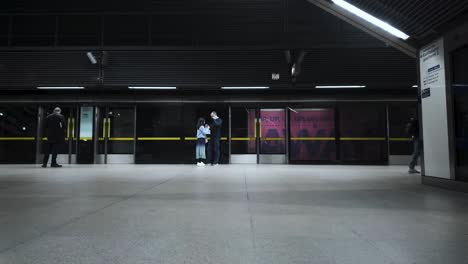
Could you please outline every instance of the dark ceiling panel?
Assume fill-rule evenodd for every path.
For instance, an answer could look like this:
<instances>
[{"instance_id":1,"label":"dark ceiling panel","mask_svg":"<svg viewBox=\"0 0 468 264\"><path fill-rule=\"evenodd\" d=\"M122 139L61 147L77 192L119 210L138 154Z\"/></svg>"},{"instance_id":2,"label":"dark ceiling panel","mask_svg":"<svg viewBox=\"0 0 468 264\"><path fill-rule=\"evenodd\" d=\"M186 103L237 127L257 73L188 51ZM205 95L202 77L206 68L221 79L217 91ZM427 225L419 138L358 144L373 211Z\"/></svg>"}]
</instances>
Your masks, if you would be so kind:
<instances>
[{"instance_id":1,"label":"dark ceiling panel","mask_svg":"<svg viewBox=\"0 0 468 264\"><path fill-rule=\"evenodd\" d=\"M290 86L289 70L283 50L247 51L108 51L107 64L103 66L103 72L105 89L130 86L173 86L202 88L215 88L225 85L251 86L255 85L286 89ZM303 63L302 72L297 79L297 86L309 88L319 84L364 84L375 88L386 87L395 88L408 87L416 83L416 66L414 60L391 48L357 49L350 50L314 49L309 51ZM99 65L91 65L84 52L0 52L0 89L29 89L39 86L77 86L98 87ZM280 73L280 80L272 81L272 73ZM98 57L98 52L93 53Z\"/></svg>"},{"instance_id":2,"label":"dark ceiling panel","mask_svg":"<svg viewBox=\"0 0 468 264\"><path fill-rule=\"evenodd\" d=\"M13 19L13 32L12 45L19 46L49 46L54 45L54 41L56 28L56 16L46 16L34 15L32 16L15 16Z\"/></svg>"},{"instance_id":3,"label":"dark ceiling panel","mask_svg":"<svg viewBox=\"0 0 468 264\"><path fill-rule=\"evenodd\" d=\"M8 45L8 41L9 23L9 17L7 16L0 16L0 46L6 46Z\"/></svg>"},{"instance_id":4,"label":"dark ceiling panel","mask_svg":"<svg viewBox=\"0 0 468 264\"><path fill-rule=\"evenodd\" d=\"M198 1L186 0L141 0L137 1L111 0L76 0L68 1L46 0L16 0L14 1L0 1L0 12L7 13L92 13L96 14L114 12L122 13L137 12L152 13L155 21L153 32L161 34L152 36L154 44L163 43L172 43L209 44L218 43L222 45L226 45L276 42L296 44L300 40L307 45L317 44L312 40L319 38L322 43L331 43L337 40L335 33L339 24L336 19L305 0L202 0ZM347 0L359 7L401 29L413 37L417 41L432 35L443 25L449 22L462 13L468 13L468 0ZM344 32L338 41L343 41L347 43L356 43L352 40L368 38L357 34L348 37Z\"/></svg>"},{"instance_id":5,"label":"dark ceiling panel","mask_svg":"<svg viewBox=\"0 0 468 264\"><path fill-rule=\"evenodd\" d=\"M149 15L114 15L112 16L104 16L104 45L113 45L122 46L126 45L137 46L143 46L148 45L149 35Z\"/></svg>"},{"instance_id":6,"label":"dark ceiling panel","mask_svg":"<svg viewBox=\"0 0 468 264\"><path fill-rule=\"evenodd\" d=\"M39 4L23 0L18 3L17 12L52 13L42 16L54 21L57 11L59 16L58 25L58 46L80 45L87 46L93 43L101 44L100 37L101 20L97 18L104 11L104 45L115 46L186 46L191 47L224 46L280 48L327 47L337 48L358 47L382 47L383 43L356 29L305 0L230 0L218 1L214 0L188 1L158 0L134 1L131 5L126 1L106 1L89 4L86 10L87 0L80 4L80 8L76 7L77 3L72 2L69 6L60 2L53 6L49 0ZM25 15L14 15L28 20L23 23L18 22L16 26L23 24L33 28L24 33L15 30L14 39L23 38L27 35L31 38L31 31L38 32L45 29L35 28L41 25L47 28L48 36L53 38L52 24L46 25L37 22ZM34 41L25 43L14 41L14 45L34 44L41 41L35 38ZM89 14L76 14L80 12L91 12ZM47 42L53 44L53 40L49 38ZM63 12L69 12L66 16Z\"/></svg>"},{"instance_id":7,"label":"dark ceiling panel","mask_svg":"<svg viewBox=\"0 0 468 264\"><path fill-rule=\"evenodd\" d=\"M405 86L409 87L417 83L416 64L415 60L391 48L367 48L365 49L344 50L315 49L309 51L304 61L301 75L297 79L298 85L308 84L309 85L366 85L378 87L390 87Z\"/></svg>"},{"instance_id":8,"label":"dark ceiling panel","mask_svg":"<svg viewBox=\"0 0 468 264\"><path fill-rule=\"evenodd\" d=\"M57 45L64 46L95 46L100 44L100 31L101 22L100 24L101 17L96 15L69 15L65 16L59 16L58 41Z\"/></svg>"},{"instance_id":9,"label":"dark ceiling panel","mask_svg":"<svg viewBox=\"0 0 468 264\"><path fill-rule=\"evenodd\" d=\"M173 45L184 46L192 46L195 44L194 40L196 35L195 32L195 26L194 22L195 18L191 15L185 14L162 14L158 15L151 16L151 44L157 46L169 46Z\"/></svg>"},{"instance_id":10,"label":"dark ceiling panel","mask_svg":"<svg viewBox=\"0 0 468 264\"><path fill-rule=\"evenodd\" d=\"M0 87L3 89L27 89L34 88L38 86L88 86L97 84L98 70L98 66L90 64L84 52L0 52Z\"/></svg>"},{"instance_id":11,"label":"dark ceiling panel","mask_svg":"<svg viewBox=\"0 0 468 264\"><path fill-rule=\"evenodd\" d=\"M105 81L106 85L129 86L162 86L166 85L187 86L211 86L234 85L267 85L284 84L287 80L287 69L283 52L279 51L179 51L161 52L157 51L149 52L115 52L109 52L109 63L104 70ZM281 81L272 82L271 73L279 73L283 76Z\"/></svg>"}]
</instances>

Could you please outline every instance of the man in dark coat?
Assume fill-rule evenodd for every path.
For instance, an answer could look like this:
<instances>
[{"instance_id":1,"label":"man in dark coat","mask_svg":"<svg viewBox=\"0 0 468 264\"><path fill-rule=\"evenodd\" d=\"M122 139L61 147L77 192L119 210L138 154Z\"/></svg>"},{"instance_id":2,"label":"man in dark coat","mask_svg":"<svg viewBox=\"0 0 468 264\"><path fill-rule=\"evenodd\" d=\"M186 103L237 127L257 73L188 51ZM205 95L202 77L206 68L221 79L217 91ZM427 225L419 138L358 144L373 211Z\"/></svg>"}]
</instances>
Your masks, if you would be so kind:
<instances>
[{"instance_id":1,"label":"man in dark coat","mask_svg":"<svg viewBox=\"0 0 468 264\"><path fill-rule=\"evenodd\" d=\"M46 168L51 153L52 155L51 167L63 167L57 163L58 146L65 143L66 125L65 119L61 112L60 108L56 107L52 114L48 115L45 121L45 134L47 138L47 146L44 155L43 163L42 167Z\"/></svg>"},{"instance_id":2,"label":"man in dark coat","mask_svg":"<svg viewBox=\"0 0 468 264\"><path fill-rule=\"evenodd\" d=\"M209 142L208 151L208 158L212 166L213 165L218 165L220 158L221 153L220 152L221 131L222 123L222 119L218 117L217 113L213 110L210 115L213 121L210 126L211 134L211 138Z\"/></svg>"}]
</instances>

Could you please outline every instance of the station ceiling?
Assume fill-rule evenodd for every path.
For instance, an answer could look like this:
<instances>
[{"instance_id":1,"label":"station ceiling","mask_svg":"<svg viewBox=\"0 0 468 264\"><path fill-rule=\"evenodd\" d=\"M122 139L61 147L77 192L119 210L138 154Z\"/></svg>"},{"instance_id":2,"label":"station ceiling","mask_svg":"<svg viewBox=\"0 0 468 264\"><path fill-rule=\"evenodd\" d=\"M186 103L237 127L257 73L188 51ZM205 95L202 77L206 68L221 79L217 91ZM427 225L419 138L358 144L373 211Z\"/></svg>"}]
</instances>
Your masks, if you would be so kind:
<instances>
[{"instance_id":1,"label":"station ceiling","mask_svg":"<svg viewBox=\"0 0 468 264\"><path fill-rule=\"evenodd\" d=\"M0 2L0 89L31 89L40 85L66 85L72 77L76 85L112 87L124 87L135 84L146 85L175 85L199 87L218 87L224 84L235 85L255 84L281 88L298 87L306 88L321 84L365 84L371 87L410 87L417 83L416 61L379 40L305 0L142 0L136 1L108 0L52 1L15 0ZM467 13L468 0L348 0L353 4L386 21L410 35L408 42L416 46L439 33L444 27ZM302 73L292 82L290 76L290 64L284 54L292 54L294 60L301 51L308 51L302 66ZM104 50L108 51L109 63L102 69L88 63L84 52L93 51L97 54ZM281 79L276 81L271 79L273 73L280 73Z\"/></svg>"},{"instance_id":2,"label":"station ceiling","mask_svg":"<svg viewBox=\"0 0 468 264\"><path fill-rule=\"evenodd\" d=\"M95 1L91 0L69 1L47 0L36 1L32 0L17 0L13 1L1 1L0 8L0 13L7 14L41 14L52 13L61 14L136 13L154 13L152 24L151 30L162 35L169 43L183 42L181 35L188 31L194 34L201 34L206 43L213 44L237 44L232 39L227 43L223 41L221 37L236 36L242 36L239 31L244 32L243 36L248 37L259 44L276 43L283 37L294 42L294 33L312 33L315 38L319 37L330 28L340 23L317 10L306 0L203 0L196 1L186 0L141 0L137 1L107 0ZM347 0L352 4L389 23L410 35L413 41L419 41L438 33L445 25L461 15L467 13L468 7L468 0ZM142 26L146 17L133 18L124 22L129 26ZM82 20L83 28L93 22ZM47 26L46 20L38 26ZM71 23L81 20L77 18ZM173 32L172 37L168 32ZM141 31L148 30L140 28ZM290 33L285 35L279 33Z\"/></svg>"}]
</instances>

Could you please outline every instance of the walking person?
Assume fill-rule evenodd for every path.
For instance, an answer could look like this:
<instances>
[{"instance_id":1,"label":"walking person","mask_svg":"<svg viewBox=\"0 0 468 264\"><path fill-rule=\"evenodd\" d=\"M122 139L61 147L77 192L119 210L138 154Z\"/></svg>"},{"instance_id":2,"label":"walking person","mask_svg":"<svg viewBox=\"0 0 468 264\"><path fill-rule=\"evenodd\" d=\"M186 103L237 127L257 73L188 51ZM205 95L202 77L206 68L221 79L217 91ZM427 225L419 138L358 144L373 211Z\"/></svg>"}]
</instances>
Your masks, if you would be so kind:
<instances>
[{"instance_id":1,"label":"walking person","mask_svg":"<svg viewBox=\"0 0 468 264\"><path fill-rule=\"evenodd\" d=\"M208 124L207 125L204 118L199 118L198 122L197 123L197 135L196 150L196 154L197 166L205 166L204 160L205 161L206 159L206 151L205 147L207 142L207 135L210 134L210 128Z\"/></svg>"},{"instance_id":2,"label":"walking person","mask_svg":"<svg viewBox=\"0 0 468 264\"><path fill-rule=\"evenodd\" d=\"M420 139L419 132L419 123L417 119L412 117L409 121L406 126L406 131L413 141L413 152L411 161L409 165L409 173L421 173L414 167L416 166L422 152L423 147L422 142Z\"/></svg>"},{"instance_id":3,"label":"walking person","mask_svg":"<svg viewBox=\"0 0 468 264\"><path fill-rule=\"evenodd\" d=\"M220 147L221 135L222 119L220 118L219 117L215 111L212 111L210 115L213 121L212 122L210 126L211 132L211 138L209 142L209 162L210 160L212 167L213 165L217 165L219 164L220 156Z\"/></svg>"},{"instance_id":4,"label":"walking person","mask_svg":"<svg viewBox=\"0 0 468 264\"><path fill-rule=\"evenodd\" d=\"M52 155L51 167L63 167L57 163L58 149L60 145L65 143L66 125L64 116L61 113L61 109L57 106L53 111L53 113L47 116L45 122L45 135L47 138L47 142L45 150L43 162L42 167L46 169L50 154Z\"/></svg>"}]
</instances>

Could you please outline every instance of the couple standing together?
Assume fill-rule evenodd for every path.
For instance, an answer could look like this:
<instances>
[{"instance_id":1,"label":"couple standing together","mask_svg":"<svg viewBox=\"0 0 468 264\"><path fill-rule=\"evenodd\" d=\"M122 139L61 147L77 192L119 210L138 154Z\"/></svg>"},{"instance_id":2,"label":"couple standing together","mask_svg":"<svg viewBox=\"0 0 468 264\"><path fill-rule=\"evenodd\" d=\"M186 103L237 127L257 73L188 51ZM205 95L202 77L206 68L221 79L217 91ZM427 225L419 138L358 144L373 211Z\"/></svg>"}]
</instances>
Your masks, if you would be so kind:
<instances>
[{"instance_id":1,"label":"couple standing together","mask_svg":"<svg viewBox=\"0 0 468 264\"><path fill-rule=\"evenodd\" d=\"M213 110L210 115L212 120L211 124L208 124L203 117L198 119L197 127L196 158L197 162L197 166L205 166L206 159L212 165L218 165L220 157L220 149L221 133L222 119L218 117L217 113ZM206 145L208 142L208 151L206 151ZM211 136L209 142L208 140L207 135Z\"/></svg>"}]
</instances>

